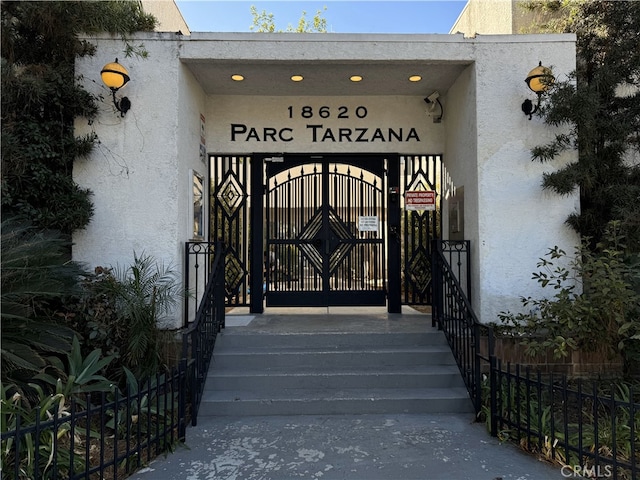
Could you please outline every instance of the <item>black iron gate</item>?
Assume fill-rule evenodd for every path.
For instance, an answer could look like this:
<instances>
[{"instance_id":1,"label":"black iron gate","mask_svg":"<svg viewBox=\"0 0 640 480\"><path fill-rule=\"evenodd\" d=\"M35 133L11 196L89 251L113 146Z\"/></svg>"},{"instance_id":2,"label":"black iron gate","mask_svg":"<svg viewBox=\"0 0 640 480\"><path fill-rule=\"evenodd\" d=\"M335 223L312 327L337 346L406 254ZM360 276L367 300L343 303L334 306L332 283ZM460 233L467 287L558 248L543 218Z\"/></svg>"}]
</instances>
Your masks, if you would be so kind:
<instances>
[{"instance_id":1,"label":"black iron gate","mask_svg":"<svg viewBox=\"0 0 640 480\"><path fill-rule=\"evenodd\" d=\"M277 156L256 154L251 156L235 155L210 155L210 209L209 242L222 240L227 248L225 261L227 306L250 306L252 312L262 312L265 292L267 305L383 305L386 297L389 312L400 312L401 304L428 305L432 304L431 239L440 238L440 193L443 175L440 155L399 156L395 155L291 155ZM415 211L401 210L404 192L431 190L438 192L435 211Z\"/></svg>"},{"instance_id":2,"label":"black iron gate","mask_svg":"<svg viewBox=\"0 0 640 480\"><path fill-rule=\"evenodd\" d=\"M249 224L249 207L251 195L250 170L250 157L241 155L213 155L209 157L210 165L210 219L209 242L223 241L226 250L225 261L225 278L226 306L243 306L249 304L249 274L250 268L249 257L250 253L249 242L250 237Z\"/></svg>"},{"instance_id":3,"label":"black iron gate","mask_svg":"<svg viewBox=\"0 0 640 480\"><path fill-rule=\"evenodd\" d=\"M266 158L266 214L265 293L268 306L386 305L387 281L386 214L387 210L385 158L377 156L362 158L328 156L321 158L310 156L286 156Z\"/></svg>"},{"instance_id":4,"label":"black iron gate","mask_svg":"<svg viewBox=\"0 0 640 480\"><path fill-rule=\"evenodd\" d=\"M441 238L441 193L443 181L442 159L441 155L417 155L413 156L401 156L402 180L402 192L431 191L435 192L435 201L434 210L409 210L405 205L402 222L402 236L403 240L402 253L403 258L402 303L409 305L432 305L433 297L432 272L432 240Z\"/></svg>"}]
</instances>

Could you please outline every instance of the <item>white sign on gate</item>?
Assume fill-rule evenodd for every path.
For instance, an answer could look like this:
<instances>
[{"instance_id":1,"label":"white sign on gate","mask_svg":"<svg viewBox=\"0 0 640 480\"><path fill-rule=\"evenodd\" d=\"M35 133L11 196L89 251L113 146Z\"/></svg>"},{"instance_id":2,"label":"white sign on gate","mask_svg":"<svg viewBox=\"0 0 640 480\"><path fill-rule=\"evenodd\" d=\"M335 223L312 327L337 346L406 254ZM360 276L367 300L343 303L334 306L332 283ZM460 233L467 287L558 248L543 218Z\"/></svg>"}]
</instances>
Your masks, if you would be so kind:
<instances>
[{"instance_id":1,"label":"white sign on gate","mask_svg":"<svg viewBox=\"0 0 640 480\"><path fill-rule=\"evenodd\" d=\"M359 232L368 231L378 232L379 221L377 216L359 216L358 228Z\"/></svg>"}]
</instances>

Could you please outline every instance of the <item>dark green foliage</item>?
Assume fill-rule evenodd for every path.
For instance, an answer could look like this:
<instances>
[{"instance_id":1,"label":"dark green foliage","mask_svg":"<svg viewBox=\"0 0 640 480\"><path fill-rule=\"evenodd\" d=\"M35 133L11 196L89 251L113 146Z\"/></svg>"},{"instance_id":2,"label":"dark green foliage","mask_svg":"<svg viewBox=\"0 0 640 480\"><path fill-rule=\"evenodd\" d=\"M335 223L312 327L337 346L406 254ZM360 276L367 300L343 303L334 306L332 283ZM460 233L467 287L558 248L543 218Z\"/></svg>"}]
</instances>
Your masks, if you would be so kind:
<instances>
[{"instance_id":1,"label":"dark green foliage","mask_svg":"<svg viewBox=\"0 0 640 480\"><path fill-rule=\"evenodd\" d=\"M553 24L546 26L555 31L575 32L577 36L577 69L574 75L566 81L561 79L553 86L542 114L547 123L568 128L568 132L557 135L553 141L532 151L533 160L550 161L567 149L577 149L578 161L545 175L542 186L564 196L579 188L581 211L570 216L566 222L584 236L590 237L592 250L601 240L610 221L619 220L630 250L640 252L640 77L640 49L637 42L640 37L640 2L616 1L583 1L561 2L542 2L556 14ZM626 88L626 92L621 94L621 88Z\"/></svg>"},{"instance_id":2,"label":"dark green foliage","mask_svg":"<svg viewBox=\"0 0 640 480\"><path fill-rule=\"evenodd\" d=\"M59 233L39 230L27 225L5 219L2 223L1 252L1 308L2 334L1 338L2 374L4 381L24 386L34 374L41 371L51 363L50 356L64 354L70 351L74 332L66 326L57 313L61 313L60 303L75 291L81 269L76 264L66 261L69 244Z\"/></svg>"},{"instance_id":3,"label":"dark green foliage","mask_svg":"<svg viewBox=\"0 0 640 480\"><path fill-rule=\"evenodd\" d=\"M598 244L595 253L588 247L588 239L571 260L559 247L554 247L537 265L541 270L533 274L533 278L543 287L550 287L555 291L551 298L522 298L522 305L529 312L516 314L502 312L499 316L505 326L503 332L521 339L529 354L534 355L551 350L556 358L567 356L571 350L594 351L603 354L603 358L622 358L626 373L631 374L640 361L640 265L624 254L627 248L614 223L605 233L605 239Z\"/></svg>"},{"instance_id":4,"label":"dark green foliage","mask_svg":"<svg viewBox=\"0 0 640 480\"><path fill-rule=\"evenodd\" d=\"M112 355L119 360L106 372L109 377L118 381L124 380L124 367L131 369L138 378L143 378L163 369L169 361L164 358L169 354L172 332L164 332L158 326L158 321L178 307L180 301L185 295L174 271L157 264L153 258L147 255L134 255L134 262L128 267L118 267L113 270L100 267L96 268L95 274L86 275L82 283L83 292L73 307L73 327L84 336L85 349L87 353L92 349L101 349L105 354Z\"/></svg>"},{"instance_id":5,"label":"dark green foliage","mask_svg":"<svg viewBox=\"0 0 640 480\"><path fill-rule=\"evenodd\" d=\"M140 3L135 1L70 2L62 1L32 2L6 2L1 3L2 13L2 185L1 203L4 215L19 216L42 228L55 229L68 234L87 225L93 212L89 191L78 186L72 179L72 170L75 159L89 154L97 138L94 134L76 139L74 132L74 120L82 116L90 121L95 117L97 109L94 98L80 86L74 72L75 58L94 54L95 47L91 42L81 39L80 35L105 31L125 35L141 30L152 30L156 20L142 12Z\"/></svg>"}]
</instances>

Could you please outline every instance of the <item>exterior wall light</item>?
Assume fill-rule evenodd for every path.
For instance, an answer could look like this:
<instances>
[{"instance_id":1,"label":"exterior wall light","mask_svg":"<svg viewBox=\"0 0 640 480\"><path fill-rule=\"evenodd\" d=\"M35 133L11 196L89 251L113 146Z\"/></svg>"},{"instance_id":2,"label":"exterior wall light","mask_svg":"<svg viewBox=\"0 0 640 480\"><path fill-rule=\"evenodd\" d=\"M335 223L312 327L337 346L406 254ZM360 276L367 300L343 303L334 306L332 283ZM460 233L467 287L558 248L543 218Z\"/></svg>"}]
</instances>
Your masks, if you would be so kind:
<instances>
[{"instance_id":1,"label":"exterior wall light","mask_svg":"<svg viewBox=\"0 0 640 480\"><path fill-rule=\"evenodd\" d=\"M525 81L530 89L537 94L537 103L534 108L533 102L529 99L526 99L523 103L521 108L525 115L529 115L529 120L531 120L532 116L539 108L542 94L546 92L555 79L550 68L542 66L540 61L539 65L530 71Z\"/></svg>"},{"instance_id":2,"label":"exterior wall light","mask_svg":"<svg viewBox=\"0 0 640 480\"><path fill-rule=\"evenodd\" d=\"M116 92L121 88L125 86L130 79L127 69L118 63L117 57L114 62L106 64L101 71L101 78L104 84L111 90L115 107L120 113L122 118L131 107L131 101L126 97L124 97L119 100L116 99Z\"/></svg>"},{"instance_id":3,"label":"exterior wall light","mask_svg":"<svg viewBox=\"0 0 640 480\"><path fill-rule=\"evenodd\" d=\"M443 107L439 99L440 95L438 91L434 91L433 93L424 99L425 102L428 106L428 112L433 113L439 106L439 115L433 118L433 123L439 123L442 121L444 110L443 112Z\"/></svg>"}]
</instances>

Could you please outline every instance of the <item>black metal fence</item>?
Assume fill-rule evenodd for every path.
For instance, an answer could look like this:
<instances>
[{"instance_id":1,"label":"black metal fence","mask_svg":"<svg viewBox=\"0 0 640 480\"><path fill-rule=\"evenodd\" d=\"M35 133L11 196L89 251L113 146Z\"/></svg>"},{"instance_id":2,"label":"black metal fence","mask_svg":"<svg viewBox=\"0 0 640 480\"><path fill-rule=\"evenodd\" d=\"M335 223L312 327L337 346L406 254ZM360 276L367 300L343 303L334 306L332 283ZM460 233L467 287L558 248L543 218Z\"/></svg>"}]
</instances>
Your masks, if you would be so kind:
<instances>
[{"instance_id":1,"label":"black metal fence","mask_svg":"<svg viewBox=\"0 0 640 480\"><path fill-rule=\"evenodd\" d=\"M432 314L433 323L443 330L453 353L477 412L480 410L482 381L479 352L480 343L480 324L465 293L469 291L470 278L469 273L469 241L447 241L435 240L433 249L432 276L434 280Z\"/></svg>"},{"instance_id":2,"label":"black metal fence","mask_svg":"<svg viewBox=\"0 0 640 480\"><path fill-rule=\"evenodd\" d=\"M217 243L215 254L210 266L209 281L203 295L195 320L183 334L183 355L177 368L141 382L131 380L123 394L116 387L112 391L77 394L68 398L62 393L51 395L35 408L24 408L19 394L7 399L2 389L0 472L4 480L43 479L113 479L124 478L162 453L171 450L176 443L185 441L188 418L195 426L205 380L217 333L224 327L225 310L224 285L224 247Z\"/></svg>"},{"instance_id":3,"label":"black metal fence","mask_svg":"<svg viewBox=\"0 0 640 480\"><path fill-rule=\"evenodd\" d=\"M20 399L16 398L3 405L2 462L2 479L48 479L123 478L185 438L185 408L188 377L184 362L169 374L158 375L139 384L129 385L126 393L121 395L117 388L110 392L89 393L75 396L68 400L62 394L54 395L25 415L18 406Z\"/></svg>"},{"instance_id":4,"label":"black metal fence","mask_svg":"<svg viewBox=\"0 0 640 480\"><path fill-rule=\"evenodd\" d=\"M525 448L561 465L561 475L566 478L606 478L625 480L637 480L640 469L640 393L630 384L623 382L608 383L592 379L569 379L566 375L548 374L505 362L494 355L494 338L492 329L479 324L460 282L463 253L468 247L437 241L434 247L434 295L433 320L443 330L458 364L478 414L487 419L491 435L513 440ZM481 341L489 346L483 355L480 350Z\"/></svg>"},{"instance_id":5,"label":"black metal fence","mask_svg":"<svg viewBox=\"0 0 640 480\"><path fill-rule=\"evenodd\" d=\"M211 272L193 323L183 334L183 357L187 361L193 376L192 381L191 416L193 425L197 425L197 416L209 365L212 355L217 335L225 325L225 250L222 243L218 242L215 246L215 253L211 266Z\"/></svg>"},{"instance_id":6,"label":"black metal fence","mask_svg":"<svg viewBox=\"0 0 640 480\"><path fill-rule=\"evenodd\" d=\"M543 374L540 370L533 372L530 367L523 368L519 365L506 364L492 355L490 359L490 367L488 385L488 403L485 412L488 417L491 435L510 437L518 441L530 451L536 452L551 460L563 465L563 476L572 477L579 475L589 478L637 479L640 471L640 400L632 385L623 382L607 383L597 380L581 379L569 380L566 375Z\"/></svg>"}]
</instances>

